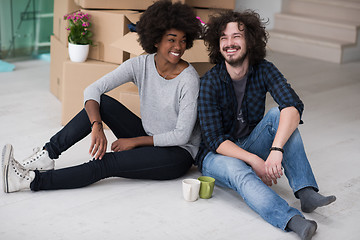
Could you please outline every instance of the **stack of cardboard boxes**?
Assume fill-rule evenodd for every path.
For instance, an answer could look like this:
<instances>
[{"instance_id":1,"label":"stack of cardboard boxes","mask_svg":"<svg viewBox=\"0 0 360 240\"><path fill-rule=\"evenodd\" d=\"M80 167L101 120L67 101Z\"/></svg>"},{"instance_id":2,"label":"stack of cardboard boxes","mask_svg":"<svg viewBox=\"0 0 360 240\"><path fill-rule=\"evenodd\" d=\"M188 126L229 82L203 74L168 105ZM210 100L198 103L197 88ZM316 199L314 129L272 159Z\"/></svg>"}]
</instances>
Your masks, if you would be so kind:
<instances>
[{"instance_id":1,"label":"stack of cardboard boxes","mask_svg":"<svg viewBox=\"0 0 360 240\"><path fill-rule=\"evenodd\" d=\"M138 21L143 11L157 0L109 0L105 1L97 0L54 0L54 19L53 26L54 34L51 38L51 51L50 90L62 103L62 119L61 123L64 125L71 120L73 116L83 108L83 92L86 87L104 75L113 70L122 63L128 59L145 53L137 41L137 34L129 30L127 25ZM87 61L83 63L77 63L69 61L67 46L67 21L63 20L63 15L79 10L91 15L90 21L92 25L91 30L94 33L92 38L94 45L90 47L89 57ZM209 16L219 8L224 9L235 9L235 0L182 0L181 2L186 3L195 8L197 14L205 23ZM196 68L200 76L213 66L209 62L208 55L203 40L195 40L193 47L185 52L183 59L189 62ZM136 86L131 83L127 83L111 91L108 94L118 100L137 115L140 116L140 109L139 98Z\"/></svg>"}]
</instances>

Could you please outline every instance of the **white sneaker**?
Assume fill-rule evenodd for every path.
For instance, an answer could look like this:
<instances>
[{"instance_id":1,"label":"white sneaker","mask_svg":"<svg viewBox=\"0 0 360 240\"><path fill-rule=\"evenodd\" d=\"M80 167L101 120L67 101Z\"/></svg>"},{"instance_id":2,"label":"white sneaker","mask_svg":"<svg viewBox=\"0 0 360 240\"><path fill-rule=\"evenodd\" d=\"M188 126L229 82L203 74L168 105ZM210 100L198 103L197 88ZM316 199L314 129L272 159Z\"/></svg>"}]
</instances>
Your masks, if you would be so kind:
<instances>
[{"instance_id":1,"label":"white sneaker","mask_svg":"<svg viewBox=\"0 0 360 240\"><path fill-rule=\"evenodd\" d=\"M54 164L55 166L54 160L53 160L49 157L48 152L49 151L41 149L38 147L34 149L34 153L32 155L21 162L20 162L22 166L26 169L31 170L37 170L41 171L50 170L54 169Z\"/></svg>"},{"instance_id":2,"label":"white sneaker","mask_svg":"<svg viewBox=\"0 0 360 240\"><path fill-rule=\"evenodd\" d=\"M2 154L2 168L4 167L5 163L5 159L8 159L13 157L13 149L12 145L8 144L4 146Z\"/></svg>"},{"instance_id":3,"label":"white sneaker","mask_svg":"<svg viewBox=\"0 0 360 240\"><path fill-rule=\"evenodd\" d=\"M13 148L11 144L6 144L3 150L3 182L4 192L8 193L13 192L19 191L25 189L30 189L30 183L34 180L35 176L35 172L27 170L20 165L13 157Z\"/></svg>"},{"instance_id":4,"label":"white sneaker","mask_svg":"<svg viewBox=\"0 0 360 240\"><path fill-rule=\"evenodd\" d=\"M4 179L3 184L3 188L6 193L6 189L5 178L5 165L8 165L8 159L12 158L13 156L13 149L12 145L8 144L4 146L2 153L2 163L3 177Z\"/></svg>"}]
</instances>

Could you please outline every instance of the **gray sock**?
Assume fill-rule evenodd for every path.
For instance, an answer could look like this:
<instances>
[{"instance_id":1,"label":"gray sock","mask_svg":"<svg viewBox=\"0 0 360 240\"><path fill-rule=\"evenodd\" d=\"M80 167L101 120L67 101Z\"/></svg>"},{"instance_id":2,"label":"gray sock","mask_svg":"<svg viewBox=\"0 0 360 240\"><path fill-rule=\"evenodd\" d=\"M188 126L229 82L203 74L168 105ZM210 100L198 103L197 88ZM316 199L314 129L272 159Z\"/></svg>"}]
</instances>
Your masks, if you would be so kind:
<instances>
[{"instance_id":1,"label":"gray sock","mask_svg":"<svg viewBox=\"0 0 360 240\"><path fill-rule=\"evenodd\" d=\"M298 234L302 240L311 240L317 229L317 224L315 221L309 220L306 219L299 215L295 215L295 216L291 218L287 226L288 229Z\"/></svg>"},{"instance_id":2,"label":"gray sock","mask_svg":"<svg viewBox=\"0 0 360 240\"><path fill-rule=\"evenodd\" d=\"M336 197L332 195L327 197L322 195L317 192L311 187L307 187L302 189L297 192L299 198L300 198L302 212L309 213L313 211L318 207L326 206L327 205L335 201Z\"/></svg>"}]
</instances>

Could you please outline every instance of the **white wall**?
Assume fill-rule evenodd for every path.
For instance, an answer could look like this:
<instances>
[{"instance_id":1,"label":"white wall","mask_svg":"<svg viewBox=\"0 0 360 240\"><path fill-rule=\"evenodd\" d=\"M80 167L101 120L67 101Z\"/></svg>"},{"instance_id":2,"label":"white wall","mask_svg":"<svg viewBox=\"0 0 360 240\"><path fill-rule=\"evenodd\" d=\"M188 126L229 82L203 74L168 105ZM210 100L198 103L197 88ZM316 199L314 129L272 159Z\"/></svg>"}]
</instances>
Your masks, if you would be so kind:
<instances>
[{"instance_id":1,"label":"white wall","mask_svg":"<svg viewBox=\"0 0 360 240\"><path fill-rule=\"evenodd\" d=\"M269 19L269 22L266 28L269 30L273 28L274 24L274 14L277 13L281 12L282 0L236 0L236 10L240 10L240 11L248 9L256 10L255 11L260 14L261 18L265 19L265 20Z\"/></svg>"}]
</instances>

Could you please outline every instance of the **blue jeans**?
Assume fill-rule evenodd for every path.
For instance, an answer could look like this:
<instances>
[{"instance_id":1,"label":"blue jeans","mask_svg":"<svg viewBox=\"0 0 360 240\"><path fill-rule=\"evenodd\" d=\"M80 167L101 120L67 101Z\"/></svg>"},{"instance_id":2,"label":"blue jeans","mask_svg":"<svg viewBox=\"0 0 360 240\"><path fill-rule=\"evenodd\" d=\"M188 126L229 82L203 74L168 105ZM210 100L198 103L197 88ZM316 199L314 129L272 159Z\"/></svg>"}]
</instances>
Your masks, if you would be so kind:
<instances>
[{"instance_id":1,"label":"blue jeans","mask_svg":"<svg viewBox=\"0 0 360 240\"><path fill-rule=\"evenodd\" d=\"M286 230L287 222L295 215L299 215L303 216L298 210L289 206L288 203L269 187L260 180L251 167L241 160L210 152L206 156L203 162L202 171L203 175L214 177L217 184L230 188L239 193L246 203L265 220L274 226ZM284 152L282 164L285 174L296 197L296 192L305 187L312 187L318 192L318 187L306 155L301 137L297 128L284 146ZM249 136L239 139L237 143L238 146L266 160L278 127L280 115L278 108L272 108L255 128Z\"/></svg>"}]
</instances>

